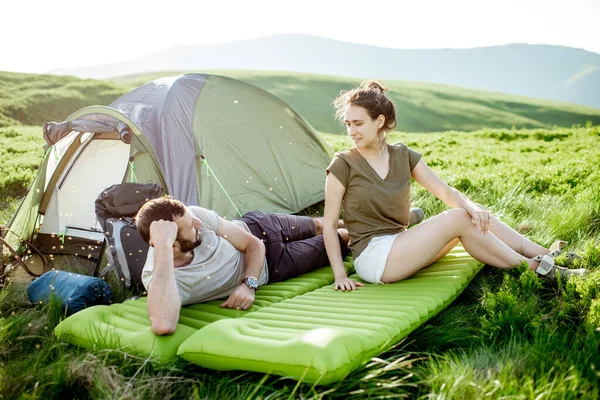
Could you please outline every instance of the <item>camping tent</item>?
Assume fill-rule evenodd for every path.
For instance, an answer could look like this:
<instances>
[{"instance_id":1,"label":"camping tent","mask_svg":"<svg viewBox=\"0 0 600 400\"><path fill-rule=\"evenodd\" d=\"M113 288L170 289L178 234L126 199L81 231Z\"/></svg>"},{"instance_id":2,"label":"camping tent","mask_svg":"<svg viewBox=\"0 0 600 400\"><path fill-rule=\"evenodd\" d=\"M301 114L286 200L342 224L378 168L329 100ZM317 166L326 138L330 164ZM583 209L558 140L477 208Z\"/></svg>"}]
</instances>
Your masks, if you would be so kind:
<instances>
[{"instance_id":1,"label":"camping tent","mask_svg":"<svg viewBox=\"0 0 600 400\"><path fill-rule=\"evenodd\" d=\"M69 116L64 124L45 124L45 137L50 144L35 180L7 228L30 240L36 231L36 244L47 252L73 253L79 249L87 254L102 241L102 233L94 215L94 201L102 190L113 184L124 182L157 183L169 194L189 205L198 205L215 210L225 218L234 218L250 210L295 213L324 198L325 169L333 153L305 120L280 99L258 88L240 81L220 76L203 74L186 74L152 81L119 98L108 107L98 106L86 107ZM18 244L16 236L9 233L6 238L9 243Z\"/></svg>"}]
</instances>

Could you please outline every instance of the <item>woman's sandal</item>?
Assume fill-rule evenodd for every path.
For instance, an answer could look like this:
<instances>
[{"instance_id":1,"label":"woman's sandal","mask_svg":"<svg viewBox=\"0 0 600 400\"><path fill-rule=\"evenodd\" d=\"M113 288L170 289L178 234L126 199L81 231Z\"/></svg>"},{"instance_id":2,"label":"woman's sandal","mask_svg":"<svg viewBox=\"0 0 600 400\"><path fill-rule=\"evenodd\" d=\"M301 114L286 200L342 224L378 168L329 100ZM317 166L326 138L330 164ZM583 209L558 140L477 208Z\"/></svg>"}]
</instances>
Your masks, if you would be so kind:
<instances>
[{"instance_id":1,"label":"woman's sandal","mask_svg":"<svg viewBox=\"0 0 600 400\"><path fill-rule=\"evenodd\" d=\"M563 254L562 248L568 243L565 241L557 240L549 248L550 252L546 255L554 259L555 258ZM574 252L565 252L566 261L561 265L567 267L573 265L577 259L581 259L581 256ZM544 255L539 255L531 259L537 262L541 262Z\"/></svg>"},{"instance_id":2,"label":"woman's sandal","mask_svg":"<svg viewBox=\"0 0 600 400\"><path fill-rule=\"evenodd\" d=\"M571 276L576 276L585 277L589 272L589 270L583 268L577 269L570 269L556 265L553 258L548 255L544 255L541 260L535 272L554 281L559 274L563 278L568 278Z\"/></svg>"}]
</instances>

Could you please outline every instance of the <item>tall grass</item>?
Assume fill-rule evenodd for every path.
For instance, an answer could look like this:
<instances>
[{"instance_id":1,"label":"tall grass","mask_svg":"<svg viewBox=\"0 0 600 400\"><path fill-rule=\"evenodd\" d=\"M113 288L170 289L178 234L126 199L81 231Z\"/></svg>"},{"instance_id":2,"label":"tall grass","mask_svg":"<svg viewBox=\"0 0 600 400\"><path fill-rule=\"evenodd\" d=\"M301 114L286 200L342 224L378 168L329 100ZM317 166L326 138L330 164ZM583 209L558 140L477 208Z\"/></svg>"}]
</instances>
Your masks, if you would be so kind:
<instances>
[{"instance_id":1,"label":"tall grass","mask_svg":"<svg viewBox=\"0 0 600 400\"><path fill-rule=\"evenodd\" d=\"M36 174L43 155L43 143L41 127L9 127L0 129L0 224L7 224L19 201L24 195Z\"/></svg>"},{"instance_id":2,"label":"tall grass","mask_svg":"<svg viewBox=\"0 0 600 400\"><path fill-rule=\"evenodd\" d=\"M568 248L584 255L578 265L594 271L585 281L575 279L552 282L541 279L523 267L507 271L485 267L453 304L415 331L396 347L374 359L342 381L329 386L311 386L279 377L239 371L223 372L208 370L180 361L165 365L155 365L145 359L131 356L117 350L89 351L60 342L52 335L52 329L64 316L58 304L32 305L27 303L24 287L12 283L0 290L0 398L163 398L224 399L251 398L274 399L303 398L433 398L437 399L524 398L599 398L600 392L600 177L596 167L600 156L600 128L590 126L582 128L483 130L470 133L456 131L424 134L393 133L390 142L401 141L423 154L424 159L441 178L488 207L512 227L545 246L557 239L569 240ZM13 139L25 146L26 142L37 142L25 158L14 158L16 163L36 163L41 153L33 128L15 127ZM445 209L444 205L420 187L412 186L413 205L422 207L429 216ZM338 151L351 145L347 137L323 133L323 137ZM126 298L128 294L112 284L118 299ZM32 175L23 175L19 188L27 187ZM22 191L9 194L16 200ZM11 215L13 208L4 210L4 215ZM9 161L4 168L15 168Z\"/></svg>"}]
</instances>

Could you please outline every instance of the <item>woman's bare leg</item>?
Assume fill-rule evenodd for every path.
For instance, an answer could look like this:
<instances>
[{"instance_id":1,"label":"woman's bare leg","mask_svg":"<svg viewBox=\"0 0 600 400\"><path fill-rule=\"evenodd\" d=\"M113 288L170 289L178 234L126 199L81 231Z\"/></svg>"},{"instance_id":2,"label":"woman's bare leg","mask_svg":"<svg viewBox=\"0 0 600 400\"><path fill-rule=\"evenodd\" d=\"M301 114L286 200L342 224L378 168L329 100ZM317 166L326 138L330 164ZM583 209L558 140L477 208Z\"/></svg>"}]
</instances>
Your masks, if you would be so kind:
<instances>
[{"instance_id":1,"label":"woman's bare leg","mask_svg":"<svg viewBox=\"0 0 600 400\"><path fill-rule=\"evenodd\" d=\"M516 252L492 233L483 234L472 224L470 215L463 209L458 208L446 211L423 222L398 236L393 245L381 281L386 282L393 282L410 277L420 269L432 263L440 253L449 243L457 238L461 241L467 252L476 259L489 265L501 268L509 268L519 264L523 261L527 262L531 269L537 268L538 263Z\"/></svg>"},{"instance_id":2,"label":"woman's bare leg","mask_svg":"<svg viewBox=\"0 0 600 400\"><path fill-rule=\"evenodd\" d=\"M518 253L527 257L530 258L540 255L548 254L550 250L533 242L524 236L517 232L512 228L497 218L492 216L490 227L490 231L502 241ZM487 210L485 206L475 203L480 207Z\"/></svg>"},{"instance_id":3,"label":"woman's bare leg","mask_svg":"<svg viewBox=\"0 0 600 400\"><path fill-rule=\"evenodd\" d=\"M457 237L455 239L449 242L434 258L433 262L437 261L442 258L450 252L460 241Z\"/></svg>"},{"instance_id":4,"label":"woman's bare leg","mask_svg":"<svg viewBox=\"0 0 600 400\"><path fill-rule=\"evenodd\" d=\"M533 242L513 229L509 226L497 218L492 216L490 231L503 242L515 251L520 254L530 258L540 255L548 254L550 250Z\"/></svg>"}]
</instances>

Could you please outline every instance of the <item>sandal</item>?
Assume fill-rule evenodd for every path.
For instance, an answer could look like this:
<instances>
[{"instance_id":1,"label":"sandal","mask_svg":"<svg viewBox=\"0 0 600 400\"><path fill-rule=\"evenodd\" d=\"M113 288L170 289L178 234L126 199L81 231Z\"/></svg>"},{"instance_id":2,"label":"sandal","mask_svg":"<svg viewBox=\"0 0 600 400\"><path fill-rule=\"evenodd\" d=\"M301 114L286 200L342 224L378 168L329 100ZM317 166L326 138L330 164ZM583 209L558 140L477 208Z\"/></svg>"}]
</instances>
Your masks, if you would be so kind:
<instances>
[{"instance_id":1,"label":"sandal","mask_svg":"<svg viewBox=\"0 0 600 400\"><path fill-rule=\"evenodd\" d=\"M582 258L581 256L574 252L567 252L565 255L567 260L560 265L568 267L574 265L576 259L577 260L581 260Z\"/></svg>"},{"instance_id":2,"label":"sandal","mask_svg":"<svg viewBox=\"0 0 600 400\"><path fill-rule=\"evenodd\" d=\"M557 240L549 248L550 252L546 255L550 257L555 258L563 254L562 248L568 243L565 241ZM581 256L574 252L568 252L564 255L566 255L566 261L560 264L563 266L567 267L573 265L577 259L581 259ZM539 255L531 259L537 262L541 262L544 255Z\"/></svg>"},{"instance_id":3,"label":"sandal","mask_svg":"<svg viewBox=\"0 0 600 400\"><path fill-rule=\"evenodd\" d=\"M566 242L567 241L557 240L549 248L550 252L546 255L550 257L554 258L562 254L562 248L568 243ZM544 255L539 255L531 259L537 262L541 262Z\"/></svg>"},{"instance_id":4,"label":"sandal","mask_svg":"<svg viewBox=\"0 0 600 400\"><path fill-rule=\"evenodd\" d=\"M544 255L535 272L539 274L552 280L556 280L556 278L559 274L562 278L568 278L571 276L577 276L584 277L589 274L589 270L583 268L577 269L570 269L556 265L553 258L547 255Z\"/></svg>"},{"instance_id":5,"label":"sandal","mask_svg":"<svg viewBox=\"0 0 600 400\"><path fill-rule=\"evenodd\" d=\"M549 250L552 252L557 250L562 251L562 248L568 244L568 242L561 240L557 240L550 246Z\"/></svg>"}]
</instances>

